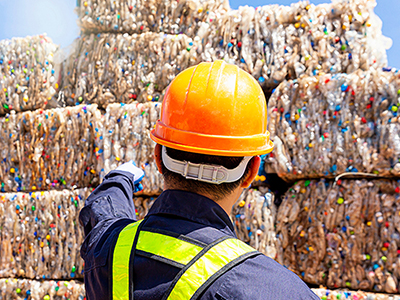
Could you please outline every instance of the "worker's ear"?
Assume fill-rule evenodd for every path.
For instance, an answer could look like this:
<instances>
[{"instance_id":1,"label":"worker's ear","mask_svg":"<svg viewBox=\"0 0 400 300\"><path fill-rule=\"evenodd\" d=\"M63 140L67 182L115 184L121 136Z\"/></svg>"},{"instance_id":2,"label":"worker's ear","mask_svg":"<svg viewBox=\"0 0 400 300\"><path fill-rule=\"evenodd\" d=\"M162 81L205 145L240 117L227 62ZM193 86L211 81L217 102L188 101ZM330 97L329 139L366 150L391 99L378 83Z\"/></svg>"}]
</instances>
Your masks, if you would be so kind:
<instances>
[{"instance_id":1,"label":"worker's ear","mask_svg":"<svg viewBox=\"0 0 400 300\"><path fill-rule=\"evenodd\" d=\"M261 158L258 156L254 156L249 163L251 164L250 167L250 169L245 179L241 185L242 188L248 188L255 178L257 176L259 168L261 163Z\"/></svg>"},{"instance_id":2,"label":"worker's ear","mask_svg":"<svg viewBox=\"0 0 400 300\"><path fill-rule=\"evenodd\" d=\"M159 144L157 144L154 151L154 156L157 167L161 175L162 173L162 163L161 154L162 146Z\"/></svg>"}]
</instances>

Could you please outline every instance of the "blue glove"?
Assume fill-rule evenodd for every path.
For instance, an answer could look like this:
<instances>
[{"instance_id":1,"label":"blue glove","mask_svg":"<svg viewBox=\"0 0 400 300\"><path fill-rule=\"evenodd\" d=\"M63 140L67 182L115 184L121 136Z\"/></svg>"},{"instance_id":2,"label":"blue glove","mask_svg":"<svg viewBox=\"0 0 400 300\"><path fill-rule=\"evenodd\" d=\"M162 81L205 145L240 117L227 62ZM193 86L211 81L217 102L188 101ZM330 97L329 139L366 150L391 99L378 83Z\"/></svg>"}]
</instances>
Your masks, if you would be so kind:
<instances>
[{"instance_id":1,"label":"blue glove","mask_svg":"<svg viewBox=\"0 0 400 300\"><path fill-rule=\"evenodd\" d=\"M139 192L143 190L143 186L140 183L143 178L145 174L143 170L135 166L137 165L132 160L130 161L125 163L116 168L116 170L124 171L127 172L131 173L134 177L134 193Z\"/></svg>"}]
</instances>

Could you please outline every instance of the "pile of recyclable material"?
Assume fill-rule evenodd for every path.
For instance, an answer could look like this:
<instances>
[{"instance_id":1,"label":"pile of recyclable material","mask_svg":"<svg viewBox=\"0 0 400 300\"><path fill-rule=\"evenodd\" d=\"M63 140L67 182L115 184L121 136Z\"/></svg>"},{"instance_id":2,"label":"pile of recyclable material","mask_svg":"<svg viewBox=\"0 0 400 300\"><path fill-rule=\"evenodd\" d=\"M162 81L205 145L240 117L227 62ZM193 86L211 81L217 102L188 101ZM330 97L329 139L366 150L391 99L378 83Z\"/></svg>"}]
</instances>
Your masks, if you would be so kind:
<instances>
[{"instance_id":1,"label":"pile of recyclable material","mask_svg":"<svg viewBox=\"0 0 400 300\"><path fill-rule=\"evenodd\" d=\"M108 1L90 0L86 1L80 0L78 3L77 12L81 29L86 32L101 32L128 33L161 32L171 34L178 34L183 32L193 37L199 29L207 29L223 15L229 9L229 5L228 1L220 0L170 0L158 1L154 0L126 1Z\"/></svg>"},{"instance_id":2,"label":"pile of recyclable material","mask_svg":"<svg viewBox=\"0 0 400 300\"><path fill-rule=\"evenodd\" d=\"M58 90L60 81L59 74L57 70L54 57L59 48L50 38L44 35L22 38L14 38L10 40L0 40L0 114L3 115L11 110L22 111L36 109L54 105L55 97Z\"/></svg>"},{"instance_id":3,"label":"pile of recyclable material","mask_svg":"<svg viewBox=\"0 0 400 300\"><path fill-rule=\"evenodd\" d=\"M331 288L346 288L369 291L391 293L397 293L399 287L400 271L400 182L392 180L352 180L339 180L335 183L322 180L313 180L299 181L287 192L278 211L276 219L276 230L278 237L278 261L301 277L307 283L322 285Z\"/></svg>"},{"instance_id":4,"label":"pile of recyclable material","mask_svg":"<svg viewBox=\"0 0 400 300\"><path fill-rule=\"evenodd\" d=\"M387 69L384 71L358 71L351 74L326 74L315 77L303 77L296 80L289 80L281 83L272 95L269 102L269 130L275 145L273 156L276 162L275 166L278 174L287 181L309 178L331 178L343 173L350 172L355 173L360 172L369 173L377 176L394 177L400 176L400 120L398 116L400 88L400 77L398 71Z\"/></svg>"},{"instance_id":5,"label":"pile of recyclable material","mask_svg":"<svg viewBox=\"0 0 400 300\"><path fill-rule=\"evenodd\" d=\"M66 279L83 278L84 261L81 259L79 251L84 239L83 227L79 223L79 212L83 208L85 200L94 188L83 188L85 189L23 193L0 193L0 226L1 230L0 241L1 254L0 259L0 277L20 277L32 279ZM135 205L137 218L143 219L156 198L134 197L133 201Z\"/></svg>"},{"instance_id":6,"label":"pile of recyclable material","mask_svg":"<svg viewBox=\"0 0 400 300\"><path fill-rule=\"evenodd\" d=\"M82 103L96 103L104 107L111 102L123 103L155 101L161 101L161 95L163 91L178 73L195 64L198 59L197 47L200 43L184 34L172 35L149 32L147 33L130 35L126 34L96 34L84 35L75 42L74 50L65 63L65 75L63 79L63 96L67 106Z\"/></svg>"},{"instance_id":7,"label":"pile of recyclable material","mask_svg":"<svg viewBox=\"0 0 400 300\"><path fill-rule=\"evenodd\" d=\"M271 258L275 259L277 255L277 241L274 224L275 224L276 209L274 203L274 195L268 189L260 187L259 190L253 189L246 190L236 204L234 205L231 216L235 229L238 238Z\"/></svg>"},{"instance_id":8,"label":"pile of recyclable material","mask_svg":"<svg viewBox=\"0 0 400 300\"><path fill-rule=\"evenodd\" d=\"M374 13L373 9L377 2L368 0L354 1L338 0L328 4L313 5L306 1L301 1L290 6L268 5L255 8L247 6L241 7L237 10L232 10L225 14L213 24L212 30L198 31L198 36L202 41L201 60L210 61L221 59L237 65L254 76L263 87L272 89L286 78L298 78L304 74L313 76L324 73L351 73L357 70L368 70L372 67L376 69L387 65L386 49L391 47L391 40L382 35L382 22Z\"/></svg>"},{"instance_id":9,"label":"pile of recyclable material","mask_svg":"<svg viewBox=\"0 0 400 300\"><path fill-rule=\"evenodd\" d=\"M78 224L80 210L83 206L85 200L89 195L92 189L79 189L73 191L69 190L23 193L0 193L0 226L1 230L0 241L1 248L0 267L0 277L20 277L32 279L54 279L83 278L83 261L80 256L79 251L84 238L83 228Z\"/></svg>"},{"instance_id":10,"label":"pile of recyclable material","mask_svg":"<svg viewBox=\"0 0 400 300\"><path fill-rule=\"evenodd\" d=\"M286 78L296 79L304 75L313 76L325 73L350 73L360 70L379 69L387 65L386 49L391 46L391 40L382 35L382 21L374 14L375 1L365 0L354 2L338 0L329 4L313 5L303 0L290 6L268 5L256 8L245 6L233 11L220 0L200 1L196 0L184 1L168 0L170 1L136 3L104 1L87 1L80 3L78 9L82 27L87 33L75 43L74 50L65 66L66 73L63 79L63 94L68 105L93 102L103 105L114 102L130 103L134 100L141 102L162 100L161 94L176 74L188 67L202 61L213 61L220 59L237 65L254 76L268 93ZM180 25L171 27L166 9L172 14L184 12L176 20ZM150 20L152 25L137 25L136 16ZM164 19L159 27L154 22L157 18ZM197 21L188 26L186 21L192 18ZM167 30L172 27L178 30Z\"/></svg>"},{"instance_id":11,"label":"pile of recyclable material","mask_svg":"<svg viewBox=\"0 0 400 300\"><path fill-rule=\"evenodd\" d=\"M331 290L323 288L319 288L317 289L312 289L314 293L318 296L323 300L345 300L349 299L360 300L400 300L400 295L391 295L379 293L370 293L361 291L339 290Z\"/></svg>"},{"instance_id":12,"label":"pile of recyclable material","mask_svg":"<svg viewBox=\"0 0 400 300\"><path fill-rule=\"evenodd\" d=\"M18 113L13 112L0 119L2 127L0 143L2 154L2 160L0 164L1 191L30 191L57 188L72 187L76 185L83 186L90 186L95 178L96 156L94 152L94 143L97 133L94 125L100 120L101 115L96 106L82 106L44 110L38 110L30 112Z\"/></svg>"},{"instance_id":13,"label":"pile of recyclable material","mask_svg":"<svg viewBox=\"0 0 400 300\"><path fill-rule=\"evenodd\" d=\"M62 300L66 299L73 300L81 300L86 299L84 284L78 281L41 281L22 279L8 278L10 279L2 278L0 281L0 300L17 299L48 300Z\"/></svg>"},{"instance_id":14,"label":"pile of recyclable material","mask_svg":"<svg viewBox=\"0 0 400 300\"><path fill-rule=\"evenodd\" d=\"M97 152L102 152L101 162L99 162L102 170L99 170L101 178L122 163L133 160L137 166L141 167L145 172L145 176L142 181L143 189L142 193L149 195L156 195L161 193L163 185L162 175L159 173L153 156L155 144L150 138L150 132L153 128L160 115L161 103L136 103L124 105L118 104L110 104L107 108L104 117L98 127L103 132L102 139L98 140L98 147Z\"/></svg>"},{"instance_id":15,"label":"pile of recyclable material","mask_svg":"<svg viewBox=\"0 0 400 300\"><path fill-rule=\"evenodd\" d=\"M1 192L16 191L29 191L53 189L71 188L75 186L86 187L96 183L96 166L97 162L94 143L98 135L95 124L100 121L101 114L96 105L81 106L43 110L39 110L20 113L13 111L0 119L1 128L0 135L0 148L1 153L0 172Z\"/></svg>"},{"instance_id":16,"label":"pile of recyclable material","mask_svg":"<svg viewBox=\"0 0 400 300\"><path fill-rule=\"evenodd\" d=\"M104 114L94 105L87 105L19 113L12 112L0 119L0 124L3 129L0 133L0 146L2 157L0 164L0 172L1 192L17 191L29 191L97 186L108 172L114 169L121 163L132 160L144 169L146 175L142 182L144 189L142 194L159 194L162 189L162 180L153 159L153 154L155 143L151 141L149 134L160 114L160 104L151 102L143 104L136 103L128 105L113 104L109 106Z\"/></svg>"}]
</instances>

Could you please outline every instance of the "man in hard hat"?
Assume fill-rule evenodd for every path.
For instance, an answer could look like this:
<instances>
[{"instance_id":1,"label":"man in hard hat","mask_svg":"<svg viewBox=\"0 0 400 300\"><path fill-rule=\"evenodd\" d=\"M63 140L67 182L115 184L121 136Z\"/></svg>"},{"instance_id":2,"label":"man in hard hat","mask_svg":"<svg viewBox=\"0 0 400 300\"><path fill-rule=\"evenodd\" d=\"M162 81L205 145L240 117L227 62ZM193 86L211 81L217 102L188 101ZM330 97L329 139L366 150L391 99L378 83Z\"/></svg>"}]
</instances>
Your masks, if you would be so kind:
<instances>
[{"instance_id":1,"label":"man in hard hat","mask_svg":"<svg viewBox=\"0 0 400 300\"><path fill-rule=\"evenodd\" d=\"M259 155L269 153L273 148L267 129L267 110L265 97L260 87L253 77L236 66L217 61L213 63L203 63L185 70L172 81L165 95L160 118L150 136L157 144L155 148L155 159L159 170L164 176L164 191L158 198L143 221L136 222L135 208L132 199L133 194L144 173L131 163L124 164L108 174L103 182L89 197L80 214L80 221L85 230L86 238L82 246L81 253L85 263L85 282L88 299L241 299L319 299L295 274L237 239L229 216L233 205L245 188L249 187L256 175L260 164Z\"/></svg>"}]
</instances>

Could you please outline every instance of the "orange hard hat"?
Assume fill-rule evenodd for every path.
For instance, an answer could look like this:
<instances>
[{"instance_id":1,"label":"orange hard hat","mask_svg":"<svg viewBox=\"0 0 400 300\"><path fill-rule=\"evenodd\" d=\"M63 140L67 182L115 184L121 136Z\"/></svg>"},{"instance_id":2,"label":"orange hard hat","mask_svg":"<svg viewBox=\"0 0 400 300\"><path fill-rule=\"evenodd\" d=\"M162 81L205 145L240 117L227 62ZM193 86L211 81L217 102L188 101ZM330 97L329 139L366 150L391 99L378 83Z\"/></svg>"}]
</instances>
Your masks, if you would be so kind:
<instances>
[{"instance_id":1,"label":"orange hard hat","mask_svg":"<svg viewBox=\"0 0 400 300\"><path fill-rule=\"evenodd\" d=\"M152 140L164 146L188 152L221 156L253 156L265 154L271 152L273 147L267 127L267 109L265 95L257 82L251 75L235 66L219 60L212 63L205 62L185 70L176 76L167 89L162 105L161 116L151 134Z\"/></svg>"}]
</instances>

